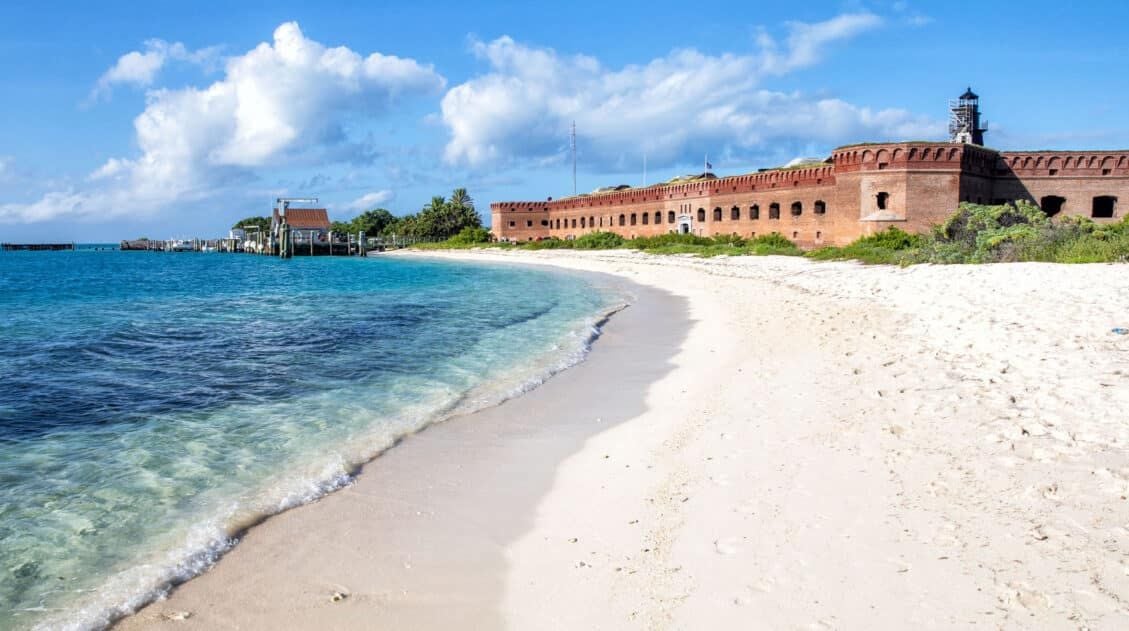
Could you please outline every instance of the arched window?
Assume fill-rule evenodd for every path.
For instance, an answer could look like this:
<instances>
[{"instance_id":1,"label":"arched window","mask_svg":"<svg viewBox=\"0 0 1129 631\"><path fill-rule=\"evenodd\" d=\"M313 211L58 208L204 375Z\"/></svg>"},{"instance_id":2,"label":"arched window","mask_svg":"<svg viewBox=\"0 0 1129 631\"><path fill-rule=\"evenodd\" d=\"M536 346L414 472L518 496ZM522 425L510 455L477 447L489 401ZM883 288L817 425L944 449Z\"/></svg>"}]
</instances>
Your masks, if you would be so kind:
<instances>
[{"instance_id":1,"label":"arched window","mask_svg":"<svg viewBox=\"0 0 1129 631\"><path fill-rule=\"evenodd\" d=\"M571 222L571 226L572 228L576 228L577 226L577 222L576 218L572 218Z\"/></svg>"},{"instance_id":2,"label":"arched window","mask_svg":"<svg viewBox=\"0 0 1129 631\"><path fill-rule=\"evenodd\" d=\"M887 209L889 197L889 192L879 192L876 197L878 209L883 210Z\"/></svg>"},{"instance_id":3,"label":"arched window","mask_svg":"<svg viewBox=\"0 0 1129 631\"><path fill-rule=\"evenodd\" d=\"M590 216L588 220L589 227L591 228L595 227L595 218L591 216Z\"/></svg>"},{"instance_id":4,"label":"arched window","mask_svg":"<svg viewBox=\"0 0 1129 631\"><path fill-rule=\"evenodd\" d=\"M625 226L626 224L626 218L624 214L620 214L618 220L619 227L620 226Z\"/></svg>"},{"instance_id":5,"label":"arched window","mask_svg":"<svg viewBox=\"0 0 1129 631\"><path fill-rule=\"evenodd\" d=\"M735 206L731 208L731 220L735 221L739 220L740 216L740 211L739 207Z\"/></svg>"},{"instance_id":6,"label":"arched window","mask_svg":"<svg viewBox=\"0 0 1129 631\"><path fill-rule=\"evenodd\" d=\"M649 223L649 213L645 212L643 213L642 214L642 221L643 225L648 225Z\"/></svg>"},{"instance_id":7,"label":"arched window","mask_svg":"<svg viewBox=\"0 0 1129 631\"><path fill-rule=\"evenodd\" d=\"M723 219L722 214L722 210L720 207L716 207L713 211L713 221L720 221Z\"/></svg>"},{"instance_id":8,"label":"arched window","mask_svg":"<svg viewBox=\"0 0 1129 631\"><path fill-rule=\"evenodd\" d=\"M631 213L630 218L630 225L634 226L635 225L637 224L637 213Z\"/></svg>"},{"instance_id":9,"label":"arched window","mask_svg":"<svg viewBox=\"0 0 1129 631\"><path fill-rule=\"evenodd\" d=\"M676 222L676 215L675 211L668 211L668 223L672 224Z\"/></svg>"},{"instance_id":10,"label":"arched window","mask_svg":"<svg viewBox=\"0 0 1129 631\"><path fill-rule=\"evenodd\" d=\"M704 208L699 208L697 212L697 217L699 222L706 222L706 212Z\"/></svg>"},{"instance_id":11,"label":"arched window","mask_svg":"<svg viewBox=\"0 0 1129 631\"><path fill-rule=\"evenodd\" d=\"M661 211L655 211L654 214L654 224L658 225L662 223L662 218Z\"/></svg>"},{"instance_id":12,"label":"arched window","mask_svg":"<svg viewBox=\"0 0 1129 631\"><path fill-rule=\"evenodd\" d=\"M822 200L816 200L814 204L813 212L818 215L822 215L826 213L826 203Z\"/></svg>"},{"instance_id":13,"label":"arched window","mask_svg":"<svg viewBox=\"0 0 1129 631\"><path fill-rule=\"evenodd\" d=\"M1066 201L1064 197L1058 196L1043 196L1040 201L1040 206L1043 211L1048 217L1052 217L1058 214L1062 209Z\"/></svg>"},{"instance_id":14,"label":"arched window","mask_svg":"<svg viewBox=\"0 0 1129 631\"><path fill-rule=\"evenodd\" d=\"M790 210L792 216L801 216L803 209L802 202L796 201L791 204L791 212Z\"/></svg>"},{"instance_id":15,"label":"arched window","mask_svg":"<svg viewBox=\"0 0 1129 631\"><path fill-rule=\"evenodd\" d=\"M749 216L750 220L759 220L760 209L758 204L753 204L749 209Z\"/></svg>"},{"instance_id":16,"label":"arched window","mask_svg":"<svg viewBox=\"0 0 1129 631\"><path fill-rule=\"evenodd\" d=\"M561 225L561 221L558 217L555 221L555 227L556 229L560 229Z\"/></svg>"},{"instance_id":17,"label":"arched window","mask_svg":"<svg viewBox=\"0 0 1129 631\"><path fill-rule=\"evenodd\" d=\"M585 228L586 226L586 219L583 217L581 217L580 222L580 226L581 228Z\"/></svg>"},{"instance_id":18,"label":"arched window","mask_svg":"<svg viewBox=\"0 0 1129 631\"><path fill-rule=\"evenodd\" d=\"M776 220L780 219L780 206L778 202L774 202L770 204L769 211L769 220Z\"/></svg>"}]
</instances>

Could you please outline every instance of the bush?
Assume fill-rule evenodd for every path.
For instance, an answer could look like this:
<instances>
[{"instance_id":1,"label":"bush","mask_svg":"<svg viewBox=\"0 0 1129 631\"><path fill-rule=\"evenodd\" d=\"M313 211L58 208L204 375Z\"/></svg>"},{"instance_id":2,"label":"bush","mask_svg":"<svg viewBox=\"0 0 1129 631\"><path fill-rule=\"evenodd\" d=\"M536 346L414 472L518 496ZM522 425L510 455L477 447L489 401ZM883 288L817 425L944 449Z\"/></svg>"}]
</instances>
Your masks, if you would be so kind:
<instances>
[{"instance_id":1,"label":"bush","mask_svg":"<svg viewBox=\"0 0 1129 631\"><path fill-rule=\"evenodd\" d=\"M584 234L572 242L572 247L576 249L613 249L622 247L625 243L625 239L616 233L603 231Z\"/></svg>"},{"instance_id":2,"label":"bush","mask_svg":"<svg viewBox=\"0 0 1129 631\"><path fill-rule=\"evenodd\" d=\"M570 249L572 246L572 241L563 240L556 237L550 237L544 239L522 243L520 247L527 250L562 249Z\"/></svg>"},{"instance_id":3,"label":"bush","mask_svg":"<svg viewBox=\"0 0 1129 631\"><path fill-rule=\"evenodd\" d=\"M830 246L808 252L805 256L817 260L831 260L854 259L867 263L907 264L913 260L913 252L923 244L924 240L922 236L905 232L891 225L887 229L871 235L861 237L847 246L839 247Z\"/></svg>"},{"instance_id":4,"label":"bush","mask_svg":"<svg viewBox=\"0 0 1129 631\"><path fill-rule=\"evenodd\" d=\"M709 238L691 234L683 234L670 233L651 237L638 237L629 241L628 246L642 250L648 250L673 246L705 246L714 245L715 241Z\"/></svg>"},{"instance_id":5,"label":"bush","mask_svg":"<svg viewBox=\"0 0 1129 631\"><path fill-rule=\"evenodd\" d=\"M492 241L492 235L489 230L481 227L466 227L446 241L452 245L468 245L488 243Z\"/></svg>"}]
</instances>

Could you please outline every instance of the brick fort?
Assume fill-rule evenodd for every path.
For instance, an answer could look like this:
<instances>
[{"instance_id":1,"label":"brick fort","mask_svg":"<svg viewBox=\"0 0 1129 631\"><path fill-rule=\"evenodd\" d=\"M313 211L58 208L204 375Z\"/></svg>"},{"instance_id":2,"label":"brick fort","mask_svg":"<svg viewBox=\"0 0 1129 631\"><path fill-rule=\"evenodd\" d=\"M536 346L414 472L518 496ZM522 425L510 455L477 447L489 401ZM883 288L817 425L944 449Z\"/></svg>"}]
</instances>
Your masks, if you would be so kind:
<instances>
[{"instance_id":1,"label":"brick fort","mask_svg":"<svg viewBox=\"0 0 1129 631\"><path fill-rule=\"evenodd\" d=\"M943 221L963 202L999 204L1022 200L1038 204L1048 216L1073 215L1090 217L1099 222L1118 221L1124 214L1117 202L1129 196L1129 151L997 151L984 147L978 97L970 89L950 104L949 142L918 142L862 143L839 147L824 161L812 161L741 175L719 177L707 172L641 188L619 186L555 200L498 202L491 203L492 231L499 240L526 241L554 237L568 240L595 231L612 231L626 238L676 232L707 236L734 233L747 238L777 232L805 248L845 244L893 225L909 232L922 232Z\"/></svg>"}]
</instances>

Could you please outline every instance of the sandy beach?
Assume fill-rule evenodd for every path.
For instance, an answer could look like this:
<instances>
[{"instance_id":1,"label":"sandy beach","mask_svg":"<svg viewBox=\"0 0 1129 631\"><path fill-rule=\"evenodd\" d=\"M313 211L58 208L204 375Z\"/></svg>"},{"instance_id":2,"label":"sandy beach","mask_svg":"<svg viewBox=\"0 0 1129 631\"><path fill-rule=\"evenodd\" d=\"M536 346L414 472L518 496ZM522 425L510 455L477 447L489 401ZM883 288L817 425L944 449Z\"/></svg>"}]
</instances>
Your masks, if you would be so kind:
<instances>
[{"instance_id":1,"label":"sandy beach","mask_svg":"<svg viewBox=\"0 0 1129 631\"><path fill-rule=\"evenodd\" d=\"M633 304L610 319L587 361L522 397L414 434L367 466L350 487L253 527L214 568L116 625L122 629L899 629L907 628L1122 629L1129 622L1129 338L1110 329L1129 326L1129 276L1124 265L1013 264L895 268L780 257L698 258L653 256L630 251L480 252L426 254L512 264L547 265L614 276L630 283Z\"/></svg>"}]
</instances>

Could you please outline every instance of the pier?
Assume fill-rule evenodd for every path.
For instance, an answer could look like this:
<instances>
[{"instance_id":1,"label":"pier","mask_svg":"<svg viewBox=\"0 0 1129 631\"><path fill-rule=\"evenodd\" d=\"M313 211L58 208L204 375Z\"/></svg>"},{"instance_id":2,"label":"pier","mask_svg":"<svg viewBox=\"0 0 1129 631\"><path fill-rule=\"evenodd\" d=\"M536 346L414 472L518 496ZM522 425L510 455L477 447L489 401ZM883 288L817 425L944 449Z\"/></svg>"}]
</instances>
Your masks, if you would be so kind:
<instances>
[{"instance_id":1,"label":"pier","mask_svg":"<svg viewBox=\"0 0 1129 631\"><path fill-rule=\"evenodd\" d=\"M76 245L72 242L70 243L38 243L32 244L4 243L0 244L0 248L4 251L73 251Z\"/></svg>"}]
</instances>

